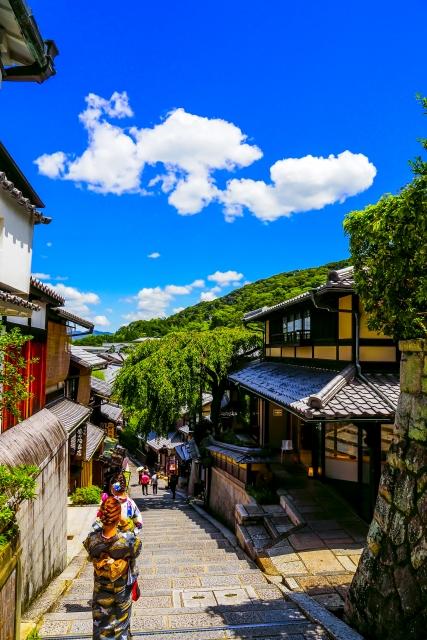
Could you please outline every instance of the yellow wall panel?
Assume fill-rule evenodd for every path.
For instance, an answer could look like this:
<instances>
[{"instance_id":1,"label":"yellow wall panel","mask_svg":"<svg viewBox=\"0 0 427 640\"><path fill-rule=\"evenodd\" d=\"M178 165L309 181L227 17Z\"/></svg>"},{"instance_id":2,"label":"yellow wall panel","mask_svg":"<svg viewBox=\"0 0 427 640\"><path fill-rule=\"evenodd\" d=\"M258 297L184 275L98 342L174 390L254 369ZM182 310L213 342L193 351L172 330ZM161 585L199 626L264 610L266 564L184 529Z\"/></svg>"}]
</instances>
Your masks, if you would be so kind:
<instances>
[{"instance_id":1,"label":"yellow wall panel","mask_svg":"<svg viewBox=\"0 0 427 640\"><path fill-rule=\"evenodd\" d=\"M347 295L339 298L339 309L343 309L350 310L352 309L352 297L351 295Z\"/></svg>"},{"instance_id":2,"label":"yellow wall panel","mask_svg":"<svg viewBox=\"0 0 427 640\"><path fill-rule=\"evenodd\" d=\"M274 347L270 348L270 353L271 357L280 357L281 355L281 351L280 347Z\"/></svg>"},{"instance_id":3,"label":"yellow wall panel","mask_svg":"<svg viewBox=\"0 0 427 640\"><path fill-rule=\"evenodd\" d=\"M312 348L307 346L303 346L305 347L297 347L296 350L296 357L299 358L312 358Z\"/></svg>"},{"instance_id":4,"label":"yellow wall panel","mask_svg":"<svg viewBox=\"0 0 427 640\"><path fill-rule=\"evenodd\" d=\"M282 347L282 357L295 357L295 349L292 347Z\"/></svg>"},{"instance_id":5,"label":"yellow wall panel","mask_svg":"<svg viewBox=\"0 0 427 640\"><path fill-rule=\"evenodd\" d=\"M339 313L339 339L350 339L352 336L352 314L347 312L343 313Z\"/></svg>"},{"instance_id":6,"label":"yellow wall panel","mask_svg":"<svg viewBox=\"0 0 427 640\"><path fill-rule=\"evenodd\" d=\"M359 334L361 338L387 339L391 337L379 332L370 330L367 323L368 319L368 316L365 311L362 304L359 302Z\"/></svg>"},{"instance_id":7,"label":"yellow wall panel","mask_svg":"<svg viewBox=\"0 0 427 640\"><path fill-rule=\"evenodd\" d=\"M361 346L359 350L359 357L361 361L376 362L396 362L396 350L394 346Z\"/></svg>"},{"instance_id":8,"label":"yellow wall panel","mask_svg":"<svg viewBox=\"0 0 427 640\"><path fill-rule=\"evenodd\" d=\"M339 360L350 361L351 361L352 357L352 350L351 346L340 346L339 349Z\"/></svg>"},{"instance_id":9,"label":"yellow wall panel","mask_svg":"<svg viewBox=\"0 0 427 640\"><path fill-rule=\"evenodd\" d=\"M315 358L332 360L336 360L336 347L334 346L315 346L314 349L314 356Z\"/></svg>"},{"instance_id":10,"label":"yellow wall panel","mask_svg":"<svg viewBox=\"0 0 427 640\"><path fill-rule=\"evenodd\" d=\"M266 348L265 351L265 356L268 357L270 356L270 348Z\"/></svg>"}]
</instances>

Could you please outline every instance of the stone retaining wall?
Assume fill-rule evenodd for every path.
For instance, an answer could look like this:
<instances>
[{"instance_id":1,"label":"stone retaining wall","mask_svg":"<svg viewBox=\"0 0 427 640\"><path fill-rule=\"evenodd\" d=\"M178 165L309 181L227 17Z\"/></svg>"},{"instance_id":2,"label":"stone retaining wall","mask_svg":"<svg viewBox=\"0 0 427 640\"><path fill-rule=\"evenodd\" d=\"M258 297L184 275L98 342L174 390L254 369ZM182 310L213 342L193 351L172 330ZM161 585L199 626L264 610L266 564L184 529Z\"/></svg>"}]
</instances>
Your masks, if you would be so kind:
<instances>
[{"instance_id":1,"label":"stone retaining wall","mask_svg":"<svg viewBox=\"0 0 427 640\"><path fill-rule=\"evenodd\" d=\"M209 508L221 521L225 522L232 531L236 531L235 512L236 504L250 504L255 503L254 499L246 492L243 484L238 481L226 472L212 466L211 471L211 481L209 497Z\"/></svg>"},{"instance_id":2,"label":"stone retaining wall","mask_svg":"<svg viewBox=\"0 0 427 640\"><path fill-rule=\"evenodd\" d=\"M402 341L399 346L402 352L401 371L401 390L396 417L395 433L397 438L391 447L381 479L374 517L369 530L366 547L363 553L349 593L346 609L346 619L367 638L378 640L420 640L427 637L427 371L427 344L424 340Z\"/></svg>"}]
</instances>

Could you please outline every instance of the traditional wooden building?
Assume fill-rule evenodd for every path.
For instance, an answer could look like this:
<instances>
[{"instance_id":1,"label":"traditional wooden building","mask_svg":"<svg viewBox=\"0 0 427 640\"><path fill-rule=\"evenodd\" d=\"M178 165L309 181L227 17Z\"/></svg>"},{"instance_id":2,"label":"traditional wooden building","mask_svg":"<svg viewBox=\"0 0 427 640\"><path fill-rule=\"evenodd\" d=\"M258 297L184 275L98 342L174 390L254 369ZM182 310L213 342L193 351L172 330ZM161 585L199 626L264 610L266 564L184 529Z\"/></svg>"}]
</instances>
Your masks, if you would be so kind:
<instances>
[{"instance_id":1,"label":"traditional wooden building","mask_svg":"<svg viewBox=\"0 0 427 640\"><path fill-rule=\"evenodd\" d=\"M297 463L306 469L307 474L333 484L366 519L370 519L376 497L381 470L392 438L394 415L399 392L398 360L399 354L396 342L389 337L368 328L368 319L354 287L353 269L349 267L338 271L331 271L325 284L313 290L268 308L257 309L245 315L244 320L246 324L263 322L264 344L262 358L231 374L234 404L245 419L237 418L234 426L251 436L254 446L266 447L281 454L282 461Z\"/></svg>"}]
</instances>

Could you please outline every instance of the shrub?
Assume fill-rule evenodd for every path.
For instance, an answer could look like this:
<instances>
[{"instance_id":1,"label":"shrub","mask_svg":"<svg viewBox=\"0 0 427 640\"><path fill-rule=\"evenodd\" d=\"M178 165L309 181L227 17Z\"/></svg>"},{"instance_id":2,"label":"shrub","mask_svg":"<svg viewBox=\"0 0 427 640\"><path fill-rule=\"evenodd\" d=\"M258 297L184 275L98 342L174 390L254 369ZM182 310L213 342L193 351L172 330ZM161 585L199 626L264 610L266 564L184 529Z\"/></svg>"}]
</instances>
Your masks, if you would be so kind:
<instances>
[{"instance_id":1,"label":"shrub","mask_svg":"<svg viewBox=\"0 0 427 640\"><path fill-rule=\"evenodd\" d=\"M17 530L17 526L15 516L21 502L26 499L31 500L35 498L36 478L39 470L36 466L30 465L22 465L14 467L9 467L5 465L0 465L0 548L6 544L13 536Z\"/></svg>"},{"instance_id":2,"label":"shrub","mask_svg":"<svg viewBox=\"0 0 427 640\"><path fill-rule=\"evenodd\" d=\"M71 496L71 500L73 505L83 505L98 504L100 500L102 489L95 485L91 485L86 487L77 488Z\"/></svg>"},{"instance_id":3,"label":"shrub","mask_svg":"<svg viewBox=\"0 0 427 640\"><path fill-rule=\"evenodd\" d=\"M255 498L258 504L275 504L279 503L279 497L275 489L268 487L247 487L246 491L250 495Z\"/></svg>"}]
</instances>

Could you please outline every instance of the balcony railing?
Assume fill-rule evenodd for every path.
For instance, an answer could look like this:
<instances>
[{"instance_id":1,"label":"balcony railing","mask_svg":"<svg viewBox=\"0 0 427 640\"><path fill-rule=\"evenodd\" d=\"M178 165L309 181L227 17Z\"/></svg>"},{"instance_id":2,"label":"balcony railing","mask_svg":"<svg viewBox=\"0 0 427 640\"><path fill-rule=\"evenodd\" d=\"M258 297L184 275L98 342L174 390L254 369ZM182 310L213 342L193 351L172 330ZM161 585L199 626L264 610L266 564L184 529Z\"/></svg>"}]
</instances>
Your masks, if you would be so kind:
<instances>
[{"instance_id":1,"label":"balcony railing","mask_svg":"<svg viewBox=\"0 0 427 640\"><path fill-rule=\"evenodd\" d=\"M297 331L285 332L287 333L272 334L270 337L270 344L279 345L297 346L311 344L311 330L295 330Z\"/></svg>"}]
</instances>

